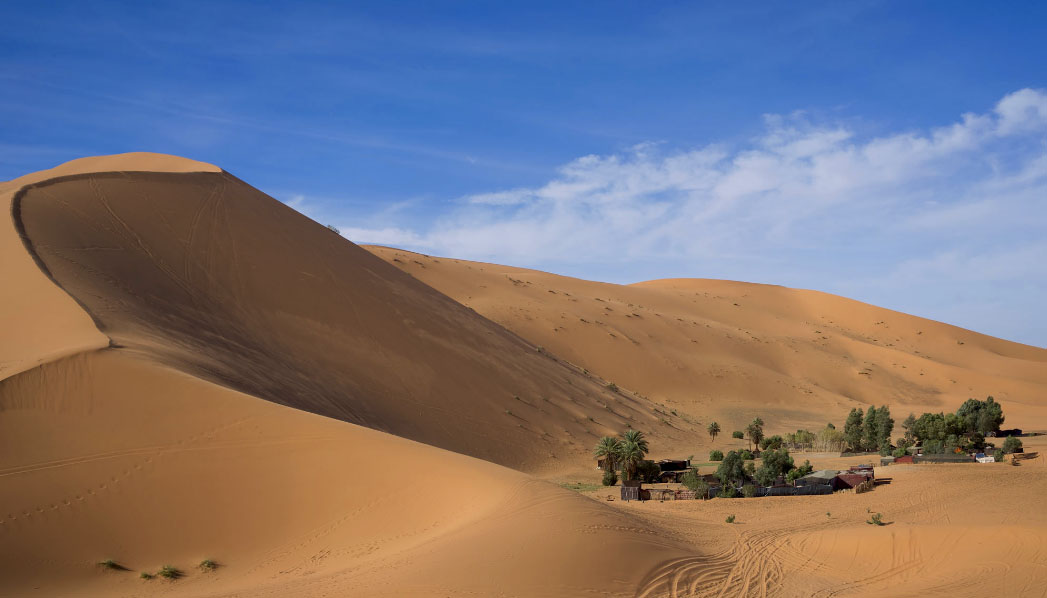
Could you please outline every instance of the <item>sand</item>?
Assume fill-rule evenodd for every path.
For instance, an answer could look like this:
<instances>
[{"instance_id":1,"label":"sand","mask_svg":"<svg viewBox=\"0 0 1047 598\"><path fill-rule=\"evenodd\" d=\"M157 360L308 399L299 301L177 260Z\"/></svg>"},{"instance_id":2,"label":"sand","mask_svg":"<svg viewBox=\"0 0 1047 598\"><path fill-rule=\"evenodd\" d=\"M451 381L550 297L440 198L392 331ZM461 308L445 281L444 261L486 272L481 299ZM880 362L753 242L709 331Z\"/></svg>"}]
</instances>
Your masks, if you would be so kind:
<instances>
[{"instance_id":1,"label":"sand","mask_svg":"<svg viewBox=\"0 0 1047 598\"><path fill-rule=\"evenodd\" d=\"M727 435L761 415L769 433L786 433L802 427L822 428L828 420L841 427L850 408L887 404L898 423L910 412L953 411L966 399L993 396L1005 405L1006 427L1047 430L1047 351L820 292L749 283L698 279L659 280L624 286L586 281L518 268L436 257L369 245L370 251L554 354L640 394L682 417L666 418L683 429L717 420Z\"/></svg>"},{"instance_id":2,"label":"sand","mask_svg":"<svg viewBox=\"0 0 1047 598\"><path fill-rule=\"evenodd\" d=\"M0 229L0 379L0 596L676 596L983 595L1041 596L1046 579L1045 518L1034 506L1045 490L1043 457L1021 465L895 466L877 471L893 480L869 494L634 504L604 499L618 489L575 493L551 482L599 480L589 451L598 437L632 425L649 433L654 457L687 455L710 447L703 425L714 416L733 423L759 412L774 426L818 424L836 411L893 388L901 405L946 404L965 393L940 382L947 375L974 389L994 386L1012 424L1031 428L1041 423L1044 351L810 292L713 281L666 281L623 288L520 270L371 248L382 260L212 165L156 154L126 154L80 160L0 185L12 217ZM860 355L923 367L927 382L883 368L851 380L844 364ZM885 317L906 350L881 346L872 319ZM185 573L177 581L138 578L165 565ZM810 454L817 467L860 461ZM868 526L866 509L883 512L890 526ZM809 339L808 323L831 338ZM213 572L197 568L205 558L219 563ZM112 558L122 569L98 566ZM1032 437L1029 450L1047 448Z\"/></svg>"}]
</instances>

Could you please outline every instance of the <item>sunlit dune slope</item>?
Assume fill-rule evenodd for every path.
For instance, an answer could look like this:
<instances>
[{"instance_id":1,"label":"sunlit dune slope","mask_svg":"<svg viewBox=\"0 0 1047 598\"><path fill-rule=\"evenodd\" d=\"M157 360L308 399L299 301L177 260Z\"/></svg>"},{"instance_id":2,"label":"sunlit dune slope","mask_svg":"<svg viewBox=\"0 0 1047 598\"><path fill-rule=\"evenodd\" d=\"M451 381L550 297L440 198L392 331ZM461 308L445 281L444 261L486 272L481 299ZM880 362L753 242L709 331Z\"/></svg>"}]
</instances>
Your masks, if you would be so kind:
<instances>
[{"instance_id":1,"label":"sunlit dune slope","mask_svg":"<svg viewBox=\"0 0 1047 598\"><path fill-rule=\"evenodd\" d=\"M277 405L187 375L122 350L106 349L62 358L0 382L0 596L127 596L149 594L184 596L408 596L497 595L508 586L518 595L571 597L589 593L630 596L646 571L664 559L679 558L684 552L623 514L581 496L496 465L357 426ZM139 571L154 572L167 563L187 574L177 582L139 580ZM110 558L128 571L105 571L96 563ZM196 568L203 559L214 559L220 567L210 574Z\"/></svg>"},{"instance_id":2,"label":"sunlit dune slope","mask_svg":"<svg viewBox=\"0 0 1047 598\"><path fill-rule=\"evenodd\" d=\"M653 411L639 398L610 391L516 336L223 171L187 172L200 163L178 162L166 172L134 172L155 166L156 157L109 157L95 165L112 171L82 173L39 181L14 195L14 219L38 265L75 299L114 345L247 394L525 470L586 462L595 437L633 425L649 429L658 423ZM77 322L62 344L61 327L38 353L44 357L107 344L73 303L50 287L24 255L17 256L19 272L35 285L29 297L16 296L30 315L13 317L22 327L50 327L50 311ZM35 294L64 308L35 305ZM13 373L34 360L23 359L8 367ZM18 345L16 330L4 350ZM4 245L12 253L13 240L5 234Z\"/></svg>"},{"instance_id":3,"label":"sunlit dune slope","mask_svg":"<svg viewBox=\"0 0 1047 598\"><path fill-rule=\"evenodd\" d=\"M898 420L910 411L955 409L964 399L992 395L1004 403L1009 425L1033 429L1047 427L1047 350L997 339L963 329L823 293L766 285L714 280L661 280L625 286L592 282L518 268L426 256L391 248L367 247L378 256L562 358L703 421L719 419L727 430L736 429L761 413L773 432L842 422L851 407L888 403Z\"/></svg>"}]
</instances>

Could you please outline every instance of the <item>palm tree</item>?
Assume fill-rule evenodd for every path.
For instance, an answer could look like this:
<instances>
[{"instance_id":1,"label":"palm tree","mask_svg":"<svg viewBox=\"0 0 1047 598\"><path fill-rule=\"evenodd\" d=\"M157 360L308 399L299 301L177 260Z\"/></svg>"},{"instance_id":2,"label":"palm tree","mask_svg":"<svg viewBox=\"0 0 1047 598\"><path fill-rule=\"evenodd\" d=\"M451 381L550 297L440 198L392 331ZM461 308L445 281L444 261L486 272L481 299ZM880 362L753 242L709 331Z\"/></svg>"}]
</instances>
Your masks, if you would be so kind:
<instances>
[{"instance_id":1,"label":"palm tree","mask_svg":"<svg viewBox=\"0 0 1047 598\"><path fill-rule=\"evenodd\" d=\"M716 422L713 422L708 425L707 431L714 443L716 437L721 431L720 425Z\"/></svg>"},{"instance_id":2,"label":"palm tree","mask_svg":"<svg viewBox=\"0 0 1047 598\"><path fill-rule=\"evenodd\" d=\"M604 458L605 462L604 471L615 471L619 458L619 453L621 449L621 441L615 437L605 436L600 439L594 451L594 455L598 458Z\"/></svg>"},{"instance_id":3,"label":"palm tree","mask_svg":"<svg viewBox=\"0 0 1047 598\"><path fill-rule=\"evenodd\" d=\"M648 444L643 433L639 431L631 429L627 429L622 436L623 442L635 442L645 457L649 450Z\"/></svg>"},{"instance_id":4,"label":"palm tree","mask_svg":"<svg viewBox=\"0 0 1047 598\"><path fill-rule=\"evenodd\" d=\"M637 467L643 460L646 454L646 450L636 441L628 439L621 443L619 454L622 464L624 476L626 480L632 480L636 473Z\"/></svg>"}]
</instances>

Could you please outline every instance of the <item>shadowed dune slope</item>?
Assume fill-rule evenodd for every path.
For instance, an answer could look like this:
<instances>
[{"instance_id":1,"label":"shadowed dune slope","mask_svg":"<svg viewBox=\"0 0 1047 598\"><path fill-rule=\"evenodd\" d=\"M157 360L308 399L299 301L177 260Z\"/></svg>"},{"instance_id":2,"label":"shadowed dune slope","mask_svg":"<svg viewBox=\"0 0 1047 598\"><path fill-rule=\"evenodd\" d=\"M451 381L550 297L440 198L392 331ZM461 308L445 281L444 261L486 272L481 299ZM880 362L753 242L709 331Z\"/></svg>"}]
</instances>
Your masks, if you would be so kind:
<instances>
[{"instance_id":1,"label":"shadowed dune slope","mask_svg":"<svg viewBox=\"0 0 1047 598\"><path fill-rule=\"evenodd\" d=\"M62 358L0 382L0 596L400 596L499 595L507 586L520 596L632 595L645 572L664 559L680 558L684 552L624 514L574 493L490 463L268 402L195 378L123 350L105 349ZM154 572L169 564L187 574L176 582L139 580L139 571ZM203 559L215 559L220 568L208 574L197 569ZM107 571L97 564L109 558L128 570Z\"/></svg>"},{"instance_id":2,"label":"shadowed dune slope","mask_svg":"<svg viewBox=\"0 0 1047 598\"><path fill-rule=\"evenodd\" d=\"M96 324L115 345L248 394L525 470L559 467L558 462L586 463L595 437L633 425L650 430L658 421L643 399L611 392L516 336L225 172L120 172L83 173L39 182L16 195L14 210L17 224L44 269L93 316Z\"/></svg>"},{"instance_id":3,"label":"shadowed dune slope","mask_svg":"<svg viewBox=\"0 0 1047 598\"><path fill-rule=\"evenodd\" d=\"M625 286L585 281L525 269L427 256L384 247L367 247L370 251L554 354L704 422L717 418L727 431L741 427L755 415L764 415L772 433L834 421L840 426L851 407L888 403L898 421L910 411L953 410L966 398L992 395L1003 402L1009 425L1032 429L1047 428L1047 351L820 292L749 283L695 279L654 281Z\"/></svg>"}]
</instances>

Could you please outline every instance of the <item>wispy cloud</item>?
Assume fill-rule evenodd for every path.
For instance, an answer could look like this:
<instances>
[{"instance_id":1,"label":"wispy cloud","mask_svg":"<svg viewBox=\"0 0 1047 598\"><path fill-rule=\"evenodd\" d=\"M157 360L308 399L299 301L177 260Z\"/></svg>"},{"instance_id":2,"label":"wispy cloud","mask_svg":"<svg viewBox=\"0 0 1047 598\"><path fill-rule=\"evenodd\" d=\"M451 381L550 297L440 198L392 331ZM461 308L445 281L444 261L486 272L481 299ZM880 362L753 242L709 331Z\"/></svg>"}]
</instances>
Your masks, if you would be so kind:
<instances>
[{"instance_id":1,"label":"wispy cloud","mask_svg":"<svg viewBox=\"0 0 1047 598\"><path fill-rule=\"evenodd\" d=\"M811 122L802 113L767 117L763 134L738 148L714 143L691 149L672 149L648 142L617 154L584 156L564 165L548 182L537 187L496 190L461 198L427 227L406 227L393 219L373 228L346 229L346 235L356 241L399 245L432 253L505 262L624 281L654 275L716 276L840 290L847 289L889 303L889 291L900 297L917 282L932 296L935 281L978 285L1005 280L1032 282L1041 293L1047 286L1047 270L1042 269L1043 231L1047 229L1047 91L1024 89L1005 96L989 111L962 115L952 124L921 131L907 131L863 139L846 126Z\"/></svg>"}]
</instances>

